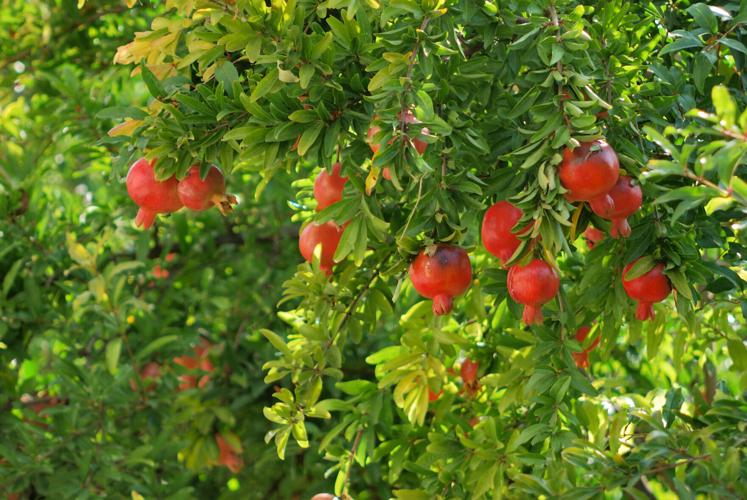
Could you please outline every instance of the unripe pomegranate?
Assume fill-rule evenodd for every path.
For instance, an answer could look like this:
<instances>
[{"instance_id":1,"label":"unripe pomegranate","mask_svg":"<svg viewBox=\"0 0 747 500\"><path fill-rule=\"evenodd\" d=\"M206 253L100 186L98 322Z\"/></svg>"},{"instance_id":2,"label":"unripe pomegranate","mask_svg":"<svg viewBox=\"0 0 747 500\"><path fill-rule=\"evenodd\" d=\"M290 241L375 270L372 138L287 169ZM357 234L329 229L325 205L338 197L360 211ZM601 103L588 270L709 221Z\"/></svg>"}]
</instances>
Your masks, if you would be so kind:
<instances>
[{"instance_id":1,"label":"unripe pomegranate","mask_svg":"<svg viewBox=\"0 0 747 500\"><path fill-rule=\"evenodd\" d=\"M612 221L610 234L613 238L626 237L630 236L631 230L627 217L633 214L641 207L642 201L642 192L640 186L634 183L633 179L627 176L621 176L608 194L612 198L613 204L611 207L598 207L596 203L592 202L591 207L594 212L601 217Z\"/></svg>"},{"instance_id":2,"label":"unripe pomegranate","mask_svg":"<svg viewBox=\"0 0 747 500\"><path fill-rule=\"evenodd\" d=\"M603 240L605 236L602 231L590 225L587 228L583 234L583 237L585 240L590 251L599 241Z\"/></svg>"},{"instance_id":3,"label":"unripe pomegranate","mask_svg":"<svg viewBox=\"0 0 747 500\"><path fill-rule=\"evenodd\" d=\"M331 221L322 224L311 223L306 226L301 233L299 240L299 248L302 255L306 261L311 262L315 247L321 243L320 268L328 275L332 275L332 269L335 264L333 258L343 232L342 228L333 222Z\"/></svg>"},{"instance_id":4,"label":"unripe pomegranate","mask_svg":"<svg viewBox=\"0 0 747 500\"><path fill-rule=\"evenodd\" d=\"M348 181L348 177L340 177L341 163L334 163L331 175L324 168L316 177L313 190L315 198L317 202L317 211L320 211L341 200L345 183Z\"/></svg>"},{"instance_id":5,"label":"unripe pomegranate","mask_svg":"<svg viewBox=\"0 0 747 500\"><path fill-rule=\"evenodd\" d=\"M623 280L623 287L628 296L637 301L636 318L640 320L645 320L654 318L655 314L653 308L653 303L662 301L668 296L671 291L671 285L669 280L664 273L664 263L657 263L653 268L643 275L627 281L626 276L628 272L638 259L629 264L625 267L622 274Z\"/></svg>"},{"instance_id":6,"label":"unripe pomegranate","mask_svg":"<svg viewBox=\"0 0 747 500\"><path fill-rule=\"evenodd\" d=\"M517 236L513 231L515 225L519 221L523 214L522 210L504 200L496 203L487 210L484 216L481 230L482 242L486 249L503 263L507 262L511 257L519 246L521 242ZM520 232L530 229L530 226L528 226Z\"/></svg>"},{"instance_id":7,"label":"unripe pomegranate","mask_svg":"<svg viewBox=\"0 0 747 500\"><path fill-rule=\"evenodd\" d=\"M507 280L508 291L513 300L524 305L522 320L526 325L539 324L543 321L541 306L554 298L559 289L560 283L558 275L552 267L544 261L539 259L534 259L525 266L515 265L509 270Z\"/></svg>"},{"instance_id":8,"label":"unripe pomegranate","mask_svg":"<svg viewBox=\"0 0 747 500\"><path fill-rule=\"evenodd\" d=\"M460 369L460 373L462 380L465 384L469 384L474 382L477 378L478 370L479 366L478 362L472 360L467 357L462 364Z\"/></svg>"},{"instance_id":9,"label":"unripe pomegranate","mask_svg":"<svg viewBox=\"0 0 747 500\"><path fill-rule=\"evenodd\" d=\"M154 169L155 160L150 162L142 158L131 166L126 179L126 185L129 197L140 207L135 219L136 226L146 228L151 227L157 213L170 213L179 210L183 205L177 193L178 183L176 178L172 177L164 181L156 181Z\"/></svg>"},{"instance_id":10,"label":"unripe pomegranate","mask_svg":"<svg viewBox=\"0 0 747 500\"><path fill-rule=\"evenodd\" d=\"M232 195L225 194L225 180L221 171L216 166L211 166L205 179L201 179L200 174L200 166L194 165L190 169L186 177L179 182L178 189L179 198L184 205L192 210L203 211L215 205L224 215L233 210L231 205L237 203L236 198Z\"/></svg>"},{"instance_id":11,"label":"unripe pomegranate","mask_svg":"<svg viewBox=\"0 0 747 500\"><path fill-rule=\"evenodd\" d=\"M440 244L421 251L409 267L409 275L413 285L420 295L433 300L432 310L435 315L442 315L447 314L452 310L453 298L464 293L470 285L472 275L470 262L466 251L459 247L446 244Z\"/></svg>"},{"instance_id":12,"label":"unripe pomegranate","mask_svg":"<svg viewBox=\"0 0 747 500\"><path fill-rule=\"evenodd\" d=\"M590 346L580 352L573 352L572 356L578 368L589 368L588 354L600 343L600 337L597 337ZM587 324L577 329L575 337L579 343L583 344L591 329Z\"/></svg>"},{"instance_id":13,"label":"unripe pomegranate","mask_svg":"<svg viewBox=\"0 0 747 500\"><path fill-rule=\"evenodd\" d=\"M566 148L563 153L563 160L559 170L560 181L569 192L566 196L569 201L585 201L593 203L600 210L605 210L612 206L612 200L608 193L618 180L619 172L619 164L617 156L612 147L602 140L587 142L574 149Z\"/></svg>"}]
</instances>

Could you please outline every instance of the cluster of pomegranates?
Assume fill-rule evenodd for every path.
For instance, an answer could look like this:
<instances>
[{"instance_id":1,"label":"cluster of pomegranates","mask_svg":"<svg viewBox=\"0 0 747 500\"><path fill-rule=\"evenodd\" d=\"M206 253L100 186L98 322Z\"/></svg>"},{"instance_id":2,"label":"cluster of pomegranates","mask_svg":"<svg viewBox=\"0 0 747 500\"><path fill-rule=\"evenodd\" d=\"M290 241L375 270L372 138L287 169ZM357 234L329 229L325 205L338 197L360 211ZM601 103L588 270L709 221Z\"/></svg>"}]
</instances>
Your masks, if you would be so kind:
<instances>
[{"instance_id":1,"label":"cluster of pomegranates","mask_svg":"<svg viewBox=\"0 0 747 500\"><path fill-rule=\"evenodd\" d=\"M205 179L200 178L200 167L196 165L192 166L184 179L178 180L173 176L163 181L157 181L154 170L155 160L149 161L142 157L131 166L126 179L127 190L130 197L139 207L135 222L136 226L146 228L151 227L157 214L163 214L175 212L184 207L197 211L203 211L215 205L224 214L230 212L231 206L237 202L235 196L225 194L225 180L221 171L216 166L211 166Z\"/></svg>"}]
</instances>

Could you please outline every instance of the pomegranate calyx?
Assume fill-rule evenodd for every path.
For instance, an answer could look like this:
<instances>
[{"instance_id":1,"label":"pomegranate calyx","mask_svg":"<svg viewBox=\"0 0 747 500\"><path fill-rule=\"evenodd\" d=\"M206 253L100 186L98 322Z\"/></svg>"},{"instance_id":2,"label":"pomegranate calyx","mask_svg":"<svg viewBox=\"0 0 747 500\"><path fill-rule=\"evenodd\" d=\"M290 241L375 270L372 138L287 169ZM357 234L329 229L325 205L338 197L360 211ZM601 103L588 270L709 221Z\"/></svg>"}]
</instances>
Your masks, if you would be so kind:
<instances>
[{"instance_id":1,"label":"pomegranate calyx","mask_svg":"<svg viewBox=\"0 0 747 500\"><path fill-rule=\"evenodd\" d=\"M453 299L450 295L444 294L439 294L434 297L432 307L433 313L438 316L447 314L452 311L453 305Z\"/></svg>"},{"instance_id":2,"label":"pomegranate calyx","mask_svg":"<svg viewBox=\"0 0 747 500\"><path fill-rule=\"evenodd\" d=\"M652 303L639 302L637 306L635 315L636 319L643 321L655 318L655 314Z\"/></svg>"}]
</instances>

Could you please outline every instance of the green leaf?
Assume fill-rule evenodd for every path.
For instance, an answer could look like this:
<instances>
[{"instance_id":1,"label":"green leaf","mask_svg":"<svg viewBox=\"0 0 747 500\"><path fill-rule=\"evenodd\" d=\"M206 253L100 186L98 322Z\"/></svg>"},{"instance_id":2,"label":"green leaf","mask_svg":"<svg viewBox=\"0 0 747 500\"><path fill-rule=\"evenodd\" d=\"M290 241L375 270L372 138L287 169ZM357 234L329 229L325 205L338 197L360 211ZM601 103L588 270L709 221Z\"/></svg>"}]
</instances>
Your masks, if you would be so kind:
<instances>
[{"instance_id":1,"label":"green leaf","mask_svg":"<svg viewBox=\"0 0 747 500\"><path fill-rule=\"evenodd\" d=\"M691 37L680 38L671 43L662 49L659 54L662 56L669 53L676 52L681 50L703 46L703 42L695 36Z\"/></svg>"},{"instance_id":2,"label":"green leaf","mask_svg":"<svg viewBox=\"0 0 747 500\"><path fill-rule=\"evenodd\" d=\"M675 288L682 296L691 301L693 300L692 293L690 287L686 278L684 274L681 270L677 269L671 269L664 272L671 281Z\"/></svg>"},{"instance_id":3,"label":"green leaf","mask_svg":"<svg viewBox=\"0 0 747 500\"><path fill-rule=\"evenodd\" d=\"M733 51L737 51L743 54L747 55L747 47L741 42L735 39L724 37L720 39L719 43L729 48Z\"/></svg>"},{"instance_id":4,"label":"green leaf","mask_svg":"<svg viewBox=\"0 0 747 500\"><path fill-rule=\"evenodd\" d=\"M215 73L215 78L221 83L222 83L229 96L233 97L233 82L238 81L239 75L237 70L233 63L229 61L224 61L218 68Z\"/></svg>"},{"instance_id":5,"label":"green leaf","mask_svg":"<svg viewBox=\"0 0 747 500\"><path fill-rule=\"evenodd\" d=\"M292 353L280 336L273 332L267 329L260 329L260 333L279 351L286 356L291 357Z\"/></svg>"},{"instance_id":6,"label":"green leaf","mask_svg":"<svg viewBox=\"0 0 747 500\"><path fill-rule=\"evenodd\" d=\"M157 351L166 345L177 340L180 337L177 335L168 335L161 337L159 337L152 341L136 354L136 359L141 360L146 359L151 354Z\"/></svg>"},{"instance_id":7,"label":"green leaf","mask_svg":"<svg viewBox=\"0 0 747 500\"><path fill-rule=\"evenodd\" d=\"M315 73L316 69L314 65L310 64L305 64L300 68L299 73L299 83L302 89L307 89L311 79Z\"/></svg>"},{"instance_id":8,"label":"green leaf","mask_svg":"<svg viewBox=\"0 0 747 500\"><path fill-rule=\"evenodd\" d=\"M273 68L260 80L250 95L250 102L255 102L270 92L279 81L279 72L277 68Z\"/></svg>"},{"instance_id":9,"label":"green leaf","mask_svg":"<svg viewBox=\"0 0 747 500\"><path fill-rule=\"evenodd\" d=\"M737 109L736 104L730 95L728 88L722 85L718 85L713 88L712 93L712 100L718 117L725 127L730 127L734 125L736 120L736 115Z\"/></svg>"},{"instance_id":10,"label":"green leaf","mask_svg":"<svg viewBox=\"0 0 747 500\"><path fill-rule=\"evenodd\" d=\"M113 375L117 372L118 362L120 357L122 342L121 336L111 340L107 343L105 355L106 365L109 372Z\"/></svg>"},{"instance_id":11,"label":"green leaf","mask_svg":"<svg viewBox=\"0 0 747 500\"><path fill-rule=\"evenodd\" d=\"M311 146L314 144L324 127L324 123L320 121L315 123L305 130L301 136L298 146L298 153L300 156L304 156Z\"/></svg>"},{"instance_id":12,"label":"green leaf","mask_svg":"<svg viewBox=\"0 0 747 500\"><path fill-rule=\"evenodd\" d=\"M144 63L141 66L141 74L144 81L148 89L150 94L156 99L160 99L166 96L166 92L161 83Z\"/></svg>"},{"instance_id":13,"label":"green leaf","mask_svg":"<svg viewBox=\"0 0 747 500\"><path fill-rule=\"evenodd\" d=\"M649 256L644 256L637 260L624 275L624 280L629 281L635 279L649 272L657 264L653 257Z\"/></svg>"},{"instance_id":14,"label":"green leaf","mask_svg":"<svg viewBox=\"0 0 747 500\"><path fill-rule=\"evenodd\" d=\"M736 369L740 371L747 371L747 349L742 340L728 339L727 342L728 351Z\"/></svg>"},{"instance_id":15,"label":"green leaf","mask_svg":"<svg viewBox=\"0 0 747 500\"><path fill-rule=\"evenodd\" d=\"M697 24L704 29L715 34L718 29L718 21L715 15L711 11L707 5L703 3L698 3L686 8L687 12L691 15Z\"/></svg>"}]
</instances>

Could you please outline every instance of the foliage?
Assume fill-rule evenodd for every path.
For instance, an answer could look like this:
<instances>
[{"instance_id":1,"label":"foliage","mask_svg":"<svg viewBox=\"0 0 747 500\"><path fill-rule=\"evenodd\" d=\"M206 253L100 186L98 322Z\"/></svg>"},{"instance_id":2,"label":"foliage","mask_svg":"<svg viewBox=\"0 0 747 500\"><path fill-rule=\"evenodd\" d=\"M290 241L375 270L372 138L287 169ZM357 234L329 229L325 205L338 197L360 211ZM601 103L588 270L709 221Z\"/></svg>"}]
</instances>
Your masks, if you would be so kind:
<instances>
[{"instance_id":1,"label":"foliage","mask_svg":"<svg viewBox=\"0 0 747 500\"><path fill-rule=\"evenodd\" d=\"M746 496L745 442L747 381L745 247L747 116L745 90L747 4L609 0L587 5L572 1L338 0L166 0L148 29L107 54L123 67L108 74L124 89L114 102L93 102L95 128L114 126L84 171L53 163L52 155L3 184L12 194L2 231L18 244L2 255L11 321L2 339L11 355L3 366L16 435L30 440L35 431L21 421L20 393L44 389L70 402L54 412L58 433L37 433L48 456L58 456L49 440L75 437L70 428L90 433L76 458L99 465L105 437L109 476L82 478L91 495L101 483L125 492L136 469L154 496L177 492L195 479L172 459L177 449L189 470L216 462L215 431L240 444L258 468L259 404L271 428L264 438L286 462L303 464L301 476L316 476L320 482L290 484L279 495L313 494L322 480L317 458L328 460L326 488L344 496L400 498ZM117 184L135 158L155 158L159 177L183 177L192 164L215 164L231 174L231 188L244 195L223 231L217 214L175 214L151 237L117 221L134 213ZM645 206L632 218L630 239L605 239L589 251L579 236L589 224L606 230L610 225L583 206L567 202L557 172L563 149L602 136L615 148L626 173L641 181ZM508 198L525 212L518 227L532 224L510 264L539 256L560 270L562 286L558 299L546 305L544 325L522 327L520 307L506 295L506 272L478 243L483 209ZM438 241L459 244L471 252L475 280L449 317L435 317L407 280L407 265L416 252ZM150 420L132 401L148 406L150 394L129 392L128 381L143 360L186 355L200 332L217 346L210 389L174 394L174 376L160 382ZM285 274L296 248L283 201L296 211L291 220L346 223L331 280L314 261ZM662 261L676 291L647 323L636 321L619 277L624 266L641 256L635 275ZM311 179L338 160L349 178L342 201L314 214ZM182 263L172 284L149 289L140 262L175 250ZM93 209L58 184L69 176L88 179L101 209ZM465 357L480 362L479 382L466 388L455 374ZM24 455L5 448L15 479L50 476L38 465L31 477L19 471ZM589 371L577 368L572 354L598 340ZM58 480L82 482L76 475L90 467L57 459L50 462L69 471ZM239 476L254 494L273 490L265 477ZM18 141L13 120L36 120L25 110L2 120L4 131ZM268 403L256 378L263 359L266 384L280 384ZM84 88L102 89L113 84L95 73ZM371 140L381 148L372 157L366 135L372 123L381 129ZM35 193L25 210L16 177ZM573 335L581 325L594 325L582 346ZM18 148L8 151L32 166L39 162ZM123 429L115 419L145 419ZM416 136L429 144L422 156L415 147ZM277 320L271 314L284 279ZM105 149L117 150L109 173ZM57 199L68 200L59 211L46 210ZM74 131L84 144L98 134ZM129 449L137 465L118 462ZM23 226L16 219L50 221ZM142 459L158 468L136 467Z\"/></svg>"}]
</instances>

